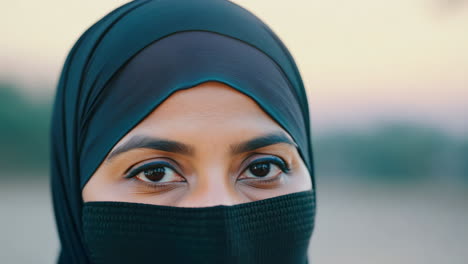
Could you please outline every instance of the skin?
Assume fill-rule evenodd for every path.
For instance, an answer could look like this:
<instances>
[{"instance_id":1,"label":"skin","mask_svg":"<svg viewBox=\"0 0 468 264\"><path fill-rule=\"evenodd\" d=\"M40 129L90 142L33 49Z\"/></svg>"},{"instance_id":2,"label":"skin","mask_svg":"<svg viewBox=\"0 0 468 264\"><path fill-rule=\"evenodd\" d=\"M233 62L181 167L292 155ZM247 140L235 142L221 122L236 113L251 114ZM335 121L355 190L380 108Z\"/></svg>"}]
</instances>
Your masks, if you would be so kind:
<instances>
[{"instance_id":1,"label":"skin","mask_svg":"<svg viewBox=\"0 0 468 264\"><path fill-rule=\"evenodd\" d=\"M259 200L311 189L311 180L310 175L290 135L283 129L249 97L224 84L216 82L206 82L190 89L178 91L169 97L148 116L122 138L104 160L85 186L82 192L83 201L119 201L183 207L204 207L218 205L231 205ZM153 149L146 146L132 149L125 149L125 144L150 142L149 137L179 142L189 146L185 153L173 152L175 149ZM239 144L268 134L273 134L290 140L292 144L280 142L246 151L238 146ZM285 161L290 170L285 172L272 161ZM141 171L141 165L153 164L151 168ZM126 179L133 171L135 176ZM168 164L173 168L163 167Z\"/></svg>"}]
</instances>

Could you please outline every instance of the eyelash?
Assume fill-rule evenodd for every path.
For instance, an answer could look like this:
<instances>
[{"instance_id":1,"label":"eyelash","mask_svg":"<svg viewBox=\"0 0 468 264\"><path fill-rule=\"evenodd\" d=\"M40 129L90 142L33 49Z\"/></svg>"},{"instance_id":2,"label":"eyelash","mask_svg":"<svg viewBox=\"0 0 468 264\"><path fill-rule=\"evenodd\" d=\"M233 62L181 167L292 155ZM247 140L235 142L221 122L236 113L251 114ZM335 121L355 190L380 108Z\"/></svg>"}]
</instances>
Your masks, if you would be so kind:
<instances>
[{"instance_id":1,"label":"eyelash","mask_svg":"<svg viewBox=\"0 0 468 264\"><path fill-rule=\"evenodd\" d=\"M175 182L159 183L153 183L140 180L136 178L137 175L150 169L154 169L160 167L166 167L172 170L176 173L181 177L185 179L182 175L171 163L164 161L154 161L156 162L151 162L131 170L129 172L124 178L129 179L136 180L140 182L148 185L152 187L168 187L166 186ZM277 166L284 173L289 174L291 170L289 164L279 157L274 156L259 158L250 163L244 170L243 168L241 175L251 168L253 166L257 164L266 163L273 164ZM276 176L274 178L266 179L260 179L262 178L254 179L244 179L247 180L254 180L261 183L269 183L277 181L280 178ZM185 183L186 181L180 181Z\"/></svg>"},{"instance_id":2,"label":"eyelash","mask_svg":"<svg viewBox=\"0 0 468 264\"><path fill-rule=\"evenodd\" d=\"M268 157L265 157L257 159L250 163L244 171L245 171L254 165L264 163L271 163L277 165L284 173L288 173L290 172L290 168L288 163L283 160L283 159L276 156L272 156Z\"/></svg>"},{"instance_id":3,"label":"eyelash","mask_svg":"<svg viewBox=\"0 0 468 264\"><path fill-rule=\"evenodd\" d=\"M156 162L151 162L143 165L135 169L131 170L130 171L125 177L126 178L132 178L136 176L140 173L145 171L146 170L152 169L160 167L167 167L180 175L181 173L176 169L175 169L173 165L168 162L164 161L154 161Z\"/></svg>"},{"instance_id":4,"label":"eyelash","mask_svg":"<svg viewBox=\"0 0 468 264\"><path fill-rule=\"evenodd\" d=\"M257 164L267 163L276 165L283 173L288 174L290 173L291 169L288 163L283 160L282 158L275 156L268 156L270 157L265 157L257 159L250 163L242 172L242 174L246 172L248 170L253 166ZM281 174L266 179L262 179L261 177L254 179L250 178L244 179L242 180L254 181L258 183L272 183L279 180Z\"/></svg>"}]
</instances>

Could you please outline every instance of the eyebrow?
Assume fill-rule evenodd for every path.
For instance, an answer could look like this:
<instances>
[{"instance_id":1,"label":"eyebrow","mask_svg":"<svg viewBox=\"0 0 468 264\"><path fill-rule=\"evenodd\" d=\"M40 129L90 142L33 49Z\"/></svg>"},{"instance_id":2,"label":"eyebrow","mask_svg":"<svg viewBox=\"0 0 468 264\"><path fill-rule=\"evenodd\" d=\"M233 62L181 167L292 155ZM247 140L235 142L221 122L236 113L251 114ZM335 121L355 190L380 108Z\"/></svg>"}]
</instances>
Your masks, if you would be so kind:
<instances>
[{"instance_id":1,"label":"eyebrow","mask_svg":"<svg viewBox=\"0 0 468 264\"><path fill-rule=\"evenodd\" d=\"M297 148L297 144L288 138L284 133L280 132L271 133L242 142L238 144L231 145L231 153L233 155L242 153L252 151L256 149L265 147L276 144L284 143L293 146Z\"/></svg>"},{"instance_id":2,"label":"eyebrow","mask_svg":"<svg viewBox=\"0 0 468 264\"><path fill-rule=\"evenodd\" d=\"M195 149L191 146L180 142L166 139L143 136L134 136L110 153L107 158L107 161L109 161L114 157L120 154L136 149L151 149L182 154L185 155L193 155Z\"/></svg>"},{"instance_id":3,"label":"eyebrow","mask_svg":"<svg viewBox=\"0 0 468 264\"><path fill-rule=\"evenodd\" d=\"M111 152L106 159L108 161L120 154L137 149L151 149L187 155L192 155L196 152L193 146L180 142L166 139L143 136L134 136ZM240 143L234 144L230 146L231 154L233 155L251 151L256 149L265 147L276 144L284 143L293 146L297 148L297 144L292 141L282 132L274 132L251 139Z\"/></svg>"}]
</instances>

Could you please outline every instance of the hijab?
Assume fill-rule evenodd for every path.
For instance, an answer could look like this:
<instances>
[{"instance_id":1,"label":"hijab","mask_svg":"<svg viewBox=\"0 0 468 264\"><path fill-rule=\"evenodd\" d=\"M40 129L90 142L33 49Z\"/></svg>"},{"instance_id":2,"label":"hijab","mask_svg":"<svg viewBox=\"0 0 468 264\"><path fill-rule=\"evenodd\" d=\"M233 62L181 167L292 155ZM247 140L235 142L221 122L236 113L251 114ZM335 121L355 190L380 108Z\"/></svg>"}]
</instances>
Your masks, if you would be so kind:
<instances>
[{"instance_id":1,"label":"hijab","mask_svg":"<svg viewBox=\"0 0 468 264\"><path fill-rule=\"evenodd\" d=\"M93 25L79 38L66 59L58 84L53 111L51 133L51 185L54 209L61 247L58 263L108 263L113 256L113 263L150 263L148 258L169 263L184 261L196 263L281 263L282 259L291 263L307 263L307 246L312 232L315 213L315 187L308 104L304 87L297 67L290 53L277 36L259 19L244 9L227 0L136 0L117 8ZM298 150L312 177L312 190L239 205L198 208L186 208L114 202L97 202L83 203L81 191L91 176L118 141L174 92L190 88L207 81L217 81L228 85L250 97L283 128L289 133L298 146ZM138 258L126 258L122 252L133 251L134 247L142 251ZM283 248L287 253L275 251L277 247Z\"/></svg>"}]
</instances>

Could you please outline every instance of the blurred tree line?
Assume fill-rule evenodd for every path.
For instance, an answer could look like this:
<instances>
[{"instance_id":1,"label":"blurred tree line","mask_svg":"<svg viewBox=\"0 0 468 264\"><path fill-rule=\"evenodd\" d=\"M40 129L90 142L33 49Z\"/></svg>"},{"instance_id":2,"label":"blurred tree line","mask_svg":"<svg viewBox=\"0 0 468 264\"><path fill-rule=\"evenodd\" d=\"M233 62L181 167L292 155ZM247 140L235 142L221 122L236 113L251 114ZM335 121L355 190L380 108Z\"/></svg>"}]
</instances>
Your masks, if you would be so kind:
<instances>
[{"instance_id":1,"label":"blurred tree line","mask_svg":"<svg viewBox=\"0 0 468 264\"><path fill-rule=\"evenodd\" d=\"M49 153L48 148L48 135L50 120L50 115L52 108L52 102L51 98L29 98L20 93L21 90L13 83L0 81L0 166L1 170L0 174L0 178L8 177L7 172L21 171L33 177L32 173L36 170L45 170L48 166L48 157Z\"/></svg>"},{"instance_id":2,"label":"blurred tree line","mask_svg":"<svg viewBox=\"0 0 468 264\"><path fill-rule=\"evenodd\" d=\"M373 181L388 183L406 183L410 181L430 181L435 179L452 180L456 182L462 182L468 186L468 138L457 138L451 137L433 128L427 127L413 123L401 123L396 122L377 126L364 128L360 130L336 130L318 135L313 135L315 168L318 179L329 177L347 178L351 180ZM9 177L7 172L16 172L33 177L47 177L47 170L49 163L49 134L50 116L52 108L52 99L50 95L33 99L20 93L21 90L12 83L0 82L0 164L1 170L0 179Z\"/></svg>"},{"instance_id":3,"label":"blurred tree line","mask_svg":"<svg viewBox=\"0 0 468 264\"><path fill-rule=\"evenodd\" d=\"M333 131L324 135L318 135L315 141L315 161L318 174L327 174L323 177L347 177L351 180L356 180L372 181L382 183L406 183L426 181L432 181L436 183L449 182L468 186L468 138L460 138L452 137L436 129L419 124L403 122L393 122L366 128L362 130Z\"/></svg>"}]
</instances>

